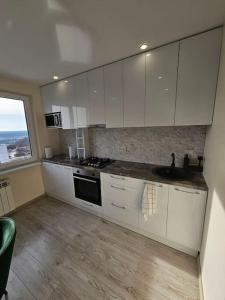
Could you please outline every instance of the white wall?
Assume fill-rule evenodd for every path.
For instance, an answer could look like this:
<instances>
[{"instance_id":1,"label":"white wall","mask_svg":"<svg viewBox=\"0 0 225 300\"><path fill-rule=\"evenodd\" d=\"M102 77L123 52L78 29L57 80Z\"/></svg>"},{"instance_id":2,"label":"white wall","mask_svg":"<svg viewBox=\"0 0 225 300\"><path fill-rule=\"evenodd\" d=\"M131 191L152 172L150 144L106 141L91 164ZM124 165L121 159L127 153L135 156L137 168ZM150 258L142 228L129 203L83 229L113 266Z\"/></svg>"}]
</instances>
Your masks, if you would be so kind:
<instances>
[{"instance_id":1,"label":"white wall","mask_svg":"<svg viewBox=\"0 0 225 300\"><path fill-rule=\"evenodd\" d=\"M205 300L225 300L225 31L224 29L223 39L223 43L221 61L219 76L218 87L216 98L215 111L213 125L209 130L206 138L205 155L206 159L205 166L205 170L204 174L209 188L209 196L208 200L202 248L200 259L202 274L202 278L204 297Z\"/></svg>"}]
</instances>

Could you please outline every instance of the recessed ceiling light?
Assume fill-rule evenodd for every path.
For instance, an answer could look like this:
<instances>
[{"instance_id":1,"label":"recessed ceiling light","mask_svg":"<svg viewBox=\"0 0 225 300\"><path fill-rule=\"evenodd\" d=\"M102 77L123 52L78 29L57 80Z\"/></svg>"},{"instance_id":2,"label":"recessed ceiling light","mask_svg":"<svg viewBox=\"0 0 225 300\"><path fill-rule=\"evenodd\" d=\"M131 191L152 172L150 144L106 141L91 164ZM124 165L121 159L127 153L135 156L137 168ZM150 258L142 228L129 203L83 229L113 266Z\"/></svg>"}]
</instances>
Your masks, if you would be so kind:
<instances>
[{"instance_id":1,"label":"recessed ceiling light","mask_svg":"<svg viewBox=\"0 0 225 300\"><path fill-rule=\"evenodd\" d=\"M158 79L162 79L164 77L162 76L158 76Z\"/></svg>"},{"instance_id":2,"label":"recessed ceiling light","mask_svg":"<svg viewBox=\"0 0 225 300\"><path fill-rule=\"evenodd\" d=\"M53 78L54 80L58 80L60 78L56 75L54 75Z\"/></svg>"},{"instance_id":3,"label":"recessed ceiling light","mask_svg":"<svg viewBox=\"0 0 225 300\"><path fill-rule=\"evenodd\" d=\"M144 44L141 44L139 48L142 50L146 50L148 48L148 44L146 43L142 43Z\"/></svg>"}]
</instances>

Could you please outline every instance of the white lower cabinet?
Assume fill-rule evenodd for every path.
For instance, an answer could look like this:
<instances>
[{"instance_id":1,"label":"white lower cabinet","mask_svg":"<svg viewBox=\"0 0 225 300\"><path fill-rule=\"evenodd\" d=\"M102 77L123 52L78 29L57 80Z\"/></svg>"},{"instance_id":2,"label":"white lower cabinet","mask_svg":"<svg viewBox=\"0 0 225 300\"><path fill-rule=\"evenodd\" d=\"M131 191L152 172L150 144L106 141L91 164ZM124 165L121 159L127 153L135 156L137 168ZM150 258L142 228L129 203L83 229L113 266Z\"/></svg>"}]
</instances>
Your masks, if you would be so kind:
<instances>
[{"instance_id":1,"label":"white lower cabinet","mask_svg":"<svg viewBox=\"0 0 225 300\"><path fill-rule=\"evenodd\" d=\"M46 193L55 197L61 199L71 202L74 202L75 196L73 181L73 175L72 168L70 167L59 165L57 164L44 162L43 165L43 173L45 189Z\"/></svg>"},{"instance_id":2,"label":"white lower cabinet","mask_svg":"<svg viewBox=\"0 0 225 300\"><path fill-rule=\"evenodd\" d=\"M208 192L194 189L181 187L136 179L117 175L101 173L102 203L102 208L103 216L114 222L138 232L151 238L159 241L189 254L196 256L200 249L206 202ZM157 208L156 213L149 217L147 221L144 218L141 207L144 187L146 183L154 185L156 190L156 196Z\"/></svg>"},{"instance_id":3,"label":"white lower cabinet","mask_svg":"<svg viewBox=\"0 0 225 300\"><path fill-rule=\"evenodd\" d=\"M102 211L105 216L113 220L117 223L120 223L127 227L138 227L139 209L139 203L140 203L143 191L143 181L141 180L120 176L108 174L101 173L101 183L102 205Z\"/></svg>"},{"instance_id":4,"label":"white lower cabinet","mask_svg":"<svg viewBox=\"0 0 225 300\"><path fill-rule=\"evenodd\" d=\"M73 177L73 168L71 167L52 163L44 162L43 165L43 174L44 180L45 190L47 194L56 198L56 199L63 200L72 204L94 212L99 212L101 209L101 207L75 197L75 191Z\"/></svg>"},{"instance_id":5,"label":"white lower cabinet","mask_svg":"<svg viewBox=\"0 0 225 300\"><path fill-rule=\"evenodd\" d=\"M156 192L156 200L157 206L156 213L150 216L147 221L144 218L143 214L142 213L141 206L140 204L139 217L139 225L140 229L145 231L146 235L148 233L161 237L165 238L166 236L167 217L168 197L169 189L168 185L159 183L152 182L148 182L148 184L153 184L151 185L155 186Z\"/></svg>"},{"instance_id":6,"label":"white lower cabinet","mask_svg":"<svg viewBox=\"0 0 225 300\"><path fill-rule=\"evenodd\" d=\"M205 211L207 192L193 189L180 187L176 186L170 186L169 191L168 217L167 226L167 238L172 241L182 246L195 250L200 250L202 235Z\"/></svg>"},{"instance_id":7,"label":"white lower cabinet","mask_svg":"<svg viewBox=\"0 0 225 300\"><path fill-rule=\"evenodd\" d=\"M53 178L54 174L53 173L53 165L52 163L48 163L44 162L42 166L43 174L44 184L45 188L45 192L48 194L53 194L54 190L54 182Z\"/></svg>"},{"instance_id":8,"label":"white lower cabinet","mask_svg":"<svg viewBox=\"0 0 225 300\"><path fill-rule=\"evenodd\" d=\"M72 168L52 163L43 162L43 169L44 181L46 193L54 197L71 203L84 209L99 215L113 222L166 244L189 254L196 256L200 249L204 219L207 195L206 191L199 190L153 182L121 176L111 174L101 173L101 184L102 206L95 205L75 197ZM144 219L141 208L143 191L146 183L154 185L156 190L156 196L157 208L156 213L149 217L147 221Z\"/></svg>"}]
</instances>

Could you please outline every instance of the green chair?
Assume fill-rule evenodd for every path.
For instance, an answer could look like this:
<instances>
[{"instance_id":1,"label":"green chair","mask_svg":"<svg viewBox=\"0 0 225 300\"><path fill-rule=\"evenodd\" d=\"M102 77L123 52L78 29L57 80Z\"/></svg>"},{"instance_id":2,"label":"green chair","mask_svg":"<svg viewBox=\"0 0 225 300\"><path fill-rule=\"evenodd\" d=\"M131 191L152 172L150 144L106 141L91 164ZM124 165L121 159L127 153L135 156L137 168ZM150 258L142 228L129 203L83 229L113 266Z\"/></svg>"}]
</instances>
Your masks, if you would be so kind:
<instances>
[{"instance_id":1,"label":"green chair","mask_svg":"<svg viewBox=\"0 0 225 300\"><path fill-rule=\"evenodd\" d=\"M9 273L12 256L15 239L16 233L16 227L15 222L11 219L9 218L4 217L0 218L0 300L4 294L7 295L7 293L6 289Z\"/></svg>"}]
</instances>

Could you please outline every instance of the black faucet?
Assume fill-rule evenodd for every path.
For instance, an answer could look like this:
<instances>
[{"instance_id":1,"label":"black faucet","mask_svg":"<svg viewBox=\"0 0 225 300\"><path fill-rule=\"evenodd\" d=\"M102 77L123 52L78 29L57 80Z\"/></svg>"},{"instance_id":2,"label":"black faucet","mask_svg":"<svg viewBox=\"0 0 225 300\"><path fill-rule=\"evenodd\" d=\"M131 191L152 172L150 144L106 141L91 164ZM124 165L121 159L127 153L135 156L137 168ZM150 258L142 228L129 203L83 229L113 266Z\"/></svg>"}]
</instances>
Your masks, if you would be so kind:
<instances>
[{"instance_id":1,"label":"black faucet","mask_svg":"<svg viewBox=\"0 0 225 300\"><path fill-rule=\"evenodd\" d=\"M171 168L175 168L175 153L173 153L171 154L172 158Z\"/></svg>"}]
</instances>

